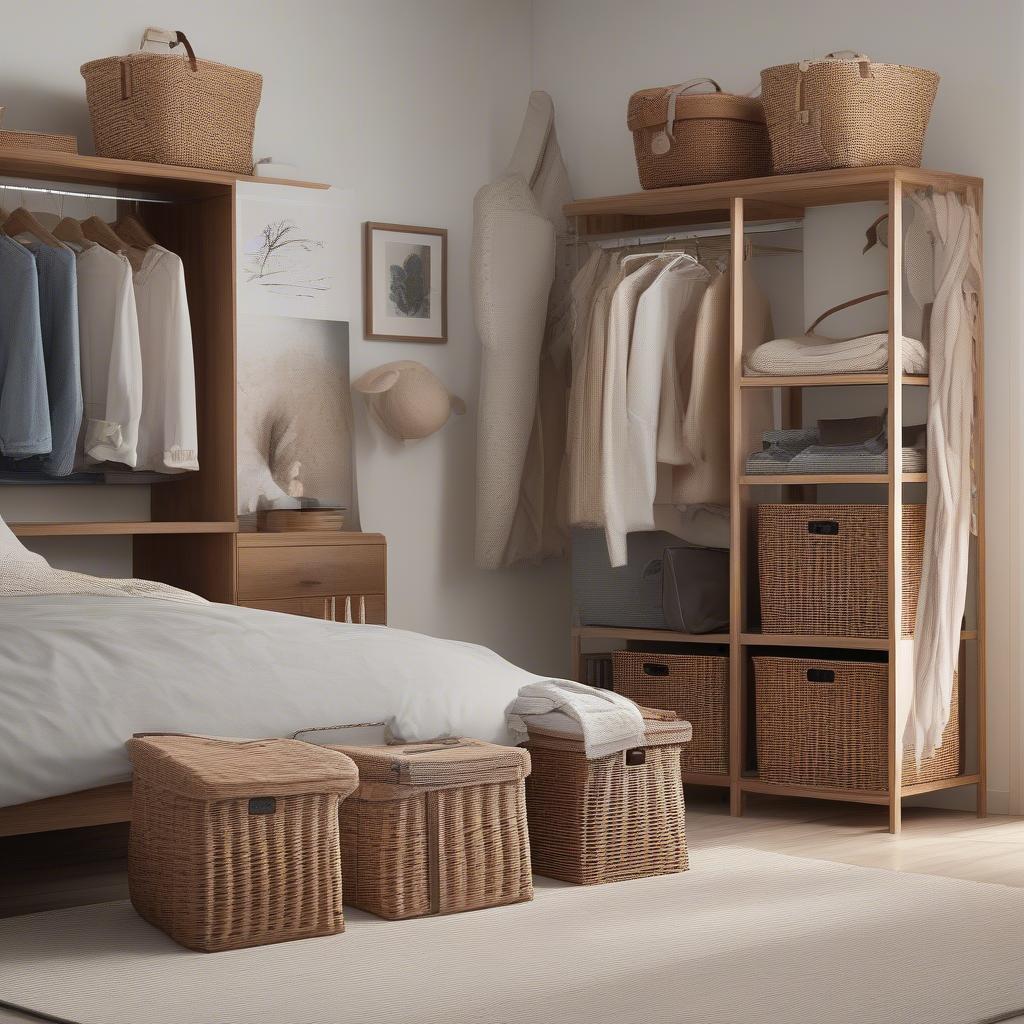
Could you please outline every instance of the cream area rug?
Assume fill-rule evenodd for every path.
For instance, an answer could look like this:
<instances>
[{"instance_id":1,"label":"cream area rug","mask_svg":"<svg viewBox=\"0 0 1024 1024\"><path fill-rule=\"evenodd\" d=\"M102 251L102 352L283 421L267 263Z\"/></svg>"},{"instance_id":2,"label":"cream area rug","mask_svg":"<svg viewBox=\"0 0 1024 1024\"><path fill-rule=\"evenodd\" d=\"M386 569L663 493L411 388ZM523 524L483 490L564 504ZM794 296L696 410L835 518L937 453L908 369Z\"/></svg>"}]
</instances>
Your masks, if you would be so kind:
<instances>
[{"instance_id":1,"label":"cream area rug","mask_svg":"<svg viewBox=\"0 0 1024 1024\"><path fill-rule=\"evenodd\" d=\"M390 923L352 910L345 934L213 955L188 952L137 918L129 903L108 903L0 921L0 1000L55 1020L87 1024L631 1024L966 1024L1007 1020L1024 1009L1024 890L808 860L720 846L696 851L690 873L586 888L540 882L534 903L458 915Z\"/></svg>"}]
</instances>

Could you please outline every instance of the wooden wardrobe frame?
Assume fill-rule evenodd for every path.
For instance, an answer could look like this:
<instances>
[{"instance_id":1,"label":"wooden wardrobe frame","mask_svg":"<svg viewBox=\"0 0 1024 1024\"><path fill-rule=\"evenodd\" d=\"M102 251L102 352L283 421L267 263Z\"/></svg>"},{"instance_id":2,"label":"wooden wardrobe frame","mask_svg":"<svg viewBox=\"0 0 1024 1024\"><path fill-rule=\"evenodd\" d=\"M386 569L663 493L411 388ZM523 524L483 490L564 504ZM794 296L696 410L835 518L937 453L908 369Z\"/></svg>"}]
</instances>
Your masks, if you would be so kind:
<instances>
[{"instance_id":1,"label":"wooden wardrobe frame","mask_svg":"<svg viewBox=\"0 0 1024 1024\"><path fill-rule=\"evenodd\" d=\"M201 470L151 489L151 517L144 521L11 523L12 530L20 537L91 536L131 536L134 574L185 588L222 603L236 602L236 536L237 532L235 226L236 182L243 181L319 189L330 186L147 163L24 149L0 149L0 178L16 180L34 188L47 187L85 193L96 187L117 190L120 199L155 198L174 201L168 204L139 203L137 214L156 239L183 259L194 345ZM0 809L0 836L62 829L129 820L130 786L121 783Z\"/></svg>"},{"instance_id":2,"label":"wooden wardrobe frame","mask_svg":"<svg viewBox=\"0 0 1024 1024\"><path fill-rule=\"evenodd\" d=\"M888 807L889 832L900 832L904 797L973 785L978 816L986 814L986 726L983 309L978 322L976 352L976 478L978 490L978 537L972 555L976 588L976 624L961 634L961 670L966 660L965 647L974 644L976 672L971 697L976 724L976 766L950 779L910 786L901 783L903 745L895 729L900 647L913 641L901 638L902 548L902 500L904 484L925 483L927 475L903 473L901 455L903 387L928 385L928 378L902 375L902 203L905 195L922 188L972 195L981 216L983 184L980 178L916 168L888 166L834 170L665 189L572 202L564 208L584 237L728 222L731 245L730 451L731 485L730 633L691 636L659 630L573 627L571 641L573 676L578 679L583 644L587 639L728 644L730 660L729 775L688 774L687 783L728 788L731 812L740 816L748 793L856 802ZM888 204L889 372L805 377L744 377L742 361L744 229L748 223L800 219L809 207L882 200ZM809 488L840 483L885 486L888 506L888 639L764 634L747 627L751 611L747 585L757 564L752 542L752 487L783 486L784 501L819 500L805 495ZM889 787L886 792L784 786L759 780L749 758L753 731L751 650L809 648L885 651L889 657L888 732ZM798 425L803 387L886 386L888 405L888 473L873 475L744 476L745 457L761 445L761 437L751 437L744 418L744 396L751 389L778 388L793 425ZM965 715L961 714L961 759L966 759ZM961 686L961 702L966 701L966 679Z\"/></svg>"}]
</instances>

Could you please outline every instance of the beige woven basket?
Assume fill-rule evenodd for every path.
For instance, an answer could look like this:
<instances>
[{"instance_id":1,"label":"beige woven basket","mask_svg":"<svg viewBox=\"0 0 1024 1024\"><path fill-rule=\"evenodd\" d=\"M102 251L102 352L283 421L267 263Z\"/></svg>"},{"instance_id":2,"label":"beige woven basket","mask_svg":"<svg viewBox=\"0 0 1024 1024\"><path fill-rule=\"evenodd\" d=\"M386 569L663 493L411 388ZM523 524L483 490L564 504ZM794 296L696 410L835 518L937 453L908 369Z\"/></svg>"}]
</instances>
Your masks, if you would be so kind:
<instances>
[{"instance_id":1,"label":"beige woven basket","mask_svg":"<svg viewBox=\"0 0 1024 1024\"><path fill-rule=\"evenodd\" d=\"M698 78L679 85L638 91L630 97L627 116L628 129L632 132L640 184L644 190L769 175L771 171L770 146L760 101L754 98L726 93L711 78ZM688 90L703 84L711 85L715 92L685 95Z\"/></svg>"},{"instance_id":2,"label":"beige woven basket","mask_svg":"<svg viewBox=\"0 0 1024 1024\"><path fill-rule=\"evenodd\" d=\"M99 156L249 174L253 168L252 150L255 118L261 95L262 77L256 73L197 58L184 33L147 28L139 50L149 42L162 42L173 48L181 44L188 55L143 52L91 61L80 68L85 81L96 151Z\"/></svg>"},{"instance_id":3,"label":"beige woven basket","mask_svg":"<svg viewBox=\"0 0 1024 1024\"><path fill-rule=\"evenodd\" d=\"M617 650L613 655L614 690L644 706L672 711L692 725L692 739L681 748L681 771L715 774L728 774L728 716L729 658L721 655L661 654Z\"/></svg>"},{"instance_id":4,"label":"beige woven basket","mask_svg":"<svg viewBox=\"0 0 1024 1024\"><path fill-rule=\"evenodd\" d=\"M648 722L645 746L588 761L580 740L530 727L529 745L533 768L527 782L530 840L534 869L539 874L578 884L595 884L684 871L689 867L685 830L685 814L679 754L691 730L684 723Z\"/></svg>"},{"instance_id":5,"label":"beige woven basket","mask_svg":"<svg viewBox=\"0 0 1024 1024\"><path fill-rule=\"evenodd\" d=\"M807 659L763 656L754 658L758 778L777 784L876 792L888 791L888 667L887 663ZM918 768L909 752L903 760L902 779L904 787L955 777L961 771L959 681L954 674L951 714L940 748Z\"/></svg>"},{"instance_id":6,"label":"beige woven basket","mask_svg":"<svg viewBox=\"0 0 1024 1024\"><path fill-rule=\"evenodd\" d=\"M765 633L807 634L885 638L888 634L887 506L867 505L767 504L757 508L758 534L758 559L762 628ZM903 505L903 541L902 632L906 637L914 632L923 556L926 510L924 505Z\"/></svg>"},{"instance_id":7,"label":"beige woven basket","mask_svg":"<svg viewBox=\"0 0 1024 1024\"><path fill-rule=\"evenodd\" d=\"M350 758L295 740L231 741L200 737L157 734L137 737L126 744L134 769L129 857L130 900L141 916L185 947L202 951L218 951L335 933L344 930L337 804L357 786L357 771Z\"/></svg>"},{"instance_id":8,"label":"beige woven basket","mask_svg":"<svg viewBox=\"0 0 1024 1024\"><path fill-rule=\"evenodd\" d=\"M920 166L926 132L940 77L933 71L904 65L877 63L865 55L842 50L820 59L771 67L761 71L761 99L771 143L772 161L775 173L805 172L833 168L884 165Z\"/></svg>"},{"instance_id":9,"label":"beige woven basket","mask_svg":"<svg viewBox=\"0 0 1024 1024\"><path fill-rule=\"evenodd\" d=\"M26 131L0 130L0 148L32 149L77 154L78 150L77 138L71 134L46 133Z\"/></svg>"},{"instance_id":10,"label":"beige woven basket","mask_svg":"<svg viewBox=\"0 0 1024 1024\"><path fill-rule=\"evenodd\" d=\"M346 903L385 918L394 919L460 912L532 900L533 890L524 786L531 759L523 749L463 739L396 746L331 746L352 757L360 769L360 789L341 806L341 843Z\"/></svg>"}]
</instances>

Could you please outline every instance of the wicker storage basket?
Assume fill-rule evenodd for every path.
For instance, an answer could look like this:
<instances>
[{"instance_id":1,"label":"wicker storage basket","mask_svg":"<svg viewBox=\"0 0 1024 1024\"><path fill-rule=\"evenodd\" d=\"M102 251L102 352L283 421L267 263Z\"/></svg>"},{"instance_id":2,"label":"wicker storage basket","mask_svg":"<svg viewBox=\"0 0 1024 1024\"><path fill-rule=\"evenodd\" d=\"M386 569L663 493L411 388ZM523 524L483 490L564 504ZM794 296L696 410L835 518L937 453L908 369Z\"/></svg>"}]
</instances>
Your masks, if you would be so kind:
<instances>
[{"instance_id":1,"label":"wicker storage basket","mask_svg":"<svg viewBox=\"0 0 1024 1024\"><path fill-rule=\"evenodd\" d=\"M771 173L771 153L761 103L757 99L722 92L721 87L711 79L698 77L680 85L645 90L632 94L628 104L627 125L632 133L640 183L643 189L653 189L767 175ZM703 83L713 86L715 92L685 95L688 90Z\"/></svg>"},{"instance_id":2,"label":"wicker storage basket","mask_svg":"<svg viewBox=\"0 0 1024 1024\"><path fill-rule=\"evenodd\" d=\"M78 150L77 137L68 134L46 133L24 131L0 130L0 148L33 149L77 154Z\"/></svg>"},{"instance_id":3,"label":"wicker storage basket","mask_svg":"<svg viewBox=\"0 0 1024 1024\"><path fill-rule=\"evenodd\" d=\"M148 735L127 741L134 771L129 859L130 899L140 915L185 947L202 951L218 951L334 933L344 931L337 804L357 787L357 771L351 760L335 752L293 740L235 741L181 735Z\"/></svg>"},{"instance_id":4,"label":"wicker storage basket","mask_svg":"<svg viewBox=\"0 0 1024 1024\"><path fill-rule=\"evenodd\" d=\"M360 789L341 806L341 841L346 903L385 918L394 919L460 912L532 900L533 895L524 783L531 766L526 750L468 739L396 746L331 747L350 755L360 768Z\"/></svg>"},{"instance_id":5,"label":"wicker storage basket","mask_svg":"<svg viewBox=\"0 0 1024 1024\"><path fill-rule=\"evenodd\" d=\"M762 628L767 633L834 635L885 638L888 633L887 591L888 577L886 505L765 504L758 507L758 559ZM914 632L923 555L926 510L924 505L903 505L903 540L902 632L906 637Z\"/></svg>"},{"instance_id":6,"label":"wicker storage basket","mask_svg":"<svg viewBox=\"0 0 1024 1024\"><path fill-rule=\"evenodd\" d=\"M758 777L772 783L877 792L888 791L887 721L888 717L888 667L887 663L792 658L754 656ZM902 780L904 787L954 777L960 773L959 682L954 674L951 714L940 748L918 768L909 752L904 758Z\"/></svg>"},{"instance_id":7,"label":"wicker storage basket","mask_svg":"<svg viewBox=\"0 0 1024 1024\"><path fill-rule=\"evenodd\" d=\"M184 33L147 29L139 49L150 41L183 46L188 55L143 52L91 61L82 66L96 150L98 156L250 174L253 166L252 148L255 118L261 95L262 77L256 73L197 58Z\"/></svg>"},{"instance_id":8,"label":"wicker storage basket","mask_svg":"<svg viewBox=\"0 0 1024 1024\"><path fill-rule=\"evenodd\" d=\"M717 774L728 774L728 715L729 659L722 655L660 654L619 650L613 654L614 690L644 706L673 711L683 720L692 723L692 739L681 748L681 771Z\"/></svg>"},{"instance_id":9,"label":"wicker storage basket","mask_svg":"<svg viewBox=\"0 0 1024 1024\"><path fill-rule=\"evenodd\" d=\"M648 722L645 746L594 760L586 759L581 738L530 727L529 736L532 770L526 786L533 868L539 874L578 884L595 884L683 871L688 868L683 792L680 770L680 751L692 732L687 722Z\"/></svg>"},{"instance_id":10,"label":"wicker storage basket","mask_svg":"<svg viewBox=\"0 0 1024 1024\"><path fill-rule=\"evenodd\" d=\"M937 73L912 66L876 63L864 55L842 50L818 60L809 60L767 68L761 71L761 97L770 141L774 173L806 172L834 168L895 164L917 167L921 164L924 140L939 81Z\"/></svg>"}]
</instances>

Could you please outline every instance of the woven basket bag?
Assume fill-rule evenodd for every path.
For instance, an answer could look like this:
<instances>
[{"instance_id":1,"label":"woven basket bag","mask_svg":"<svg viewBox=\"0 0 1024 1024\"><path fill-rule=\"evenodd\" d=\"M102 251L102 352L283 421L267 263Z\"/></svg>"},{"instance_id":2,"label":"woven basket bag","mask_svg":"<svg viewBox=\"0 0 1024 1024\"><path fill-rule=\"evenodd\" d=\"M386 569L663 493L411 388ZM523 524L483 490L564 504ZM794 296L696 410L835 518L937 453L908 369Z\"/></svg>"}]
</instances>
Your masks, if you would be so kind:
<instances>
[{"instance_id":1,"label":"woven basket bag","mask_svg":"<svg viewBox=\"0 0 1024 1024\"><path fill-rule=\"evenodd\" d=\"M726 93L711 78L695 78L679 85L638 91L630 97L627 118L628 128L632 133L640 183L643 189L654 189L768 175L771 171L770 147L760 101L754 98ZM713 92L685 96L688 90L705 83L714 87Z\"/></svg>"},{"instance_id":2,"label":"woven basket bag","mask_svg":"<svg viewBox=\"0 0 1024 1024\"><path fill-rule=\"evenodd\" d=\"M262 75L198 58L183 32L148 28L137 53L91 61L82 66L96 150L98 156L248 174L252 172L254 123L261 95ZM186 54L141 52L148 42L162 42L172 48L182 45Z\"/></svg>"},{"instance_id":3,"label":"woven basket bag","mask_svg":"<svg viewBox=\"0 0 1024 1024\"><path fill-rule=\"evenodd\" d=\"M889 165L920 166L926 132L940 77L935 72L917 67L873 62L867 55L840 50L825 57L767 68L761 71L761 99L770 139L773 168L776 174L850 167Z\"/></svg>"}]
</instances>

